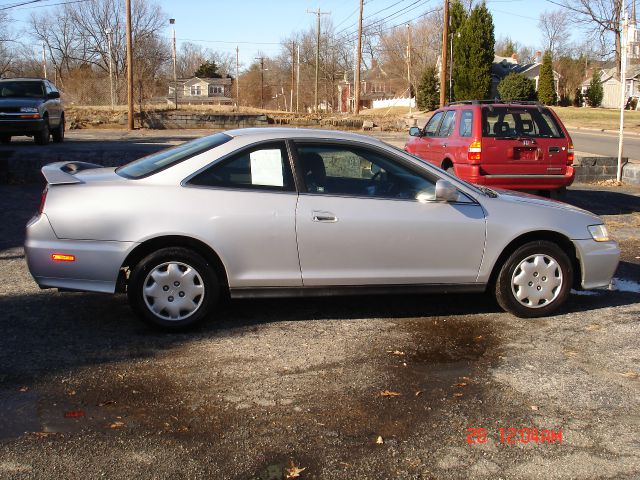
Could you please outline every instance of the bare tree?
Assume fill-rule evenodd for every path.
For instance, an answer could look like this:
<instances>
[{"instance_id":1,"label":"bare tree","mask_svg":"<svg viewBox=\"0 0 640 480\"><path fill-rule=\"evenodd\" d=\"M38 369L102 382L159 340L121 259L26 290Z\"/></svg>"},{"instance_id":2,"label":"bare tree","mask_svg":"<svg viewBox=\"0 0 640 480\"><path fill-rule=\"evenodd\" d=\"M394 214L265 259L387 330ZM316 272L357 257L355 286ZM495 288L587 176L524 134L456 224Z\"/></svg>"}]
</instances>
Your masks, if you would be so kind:
<instances>
[{"instance_id":1,"label":"bare tree","mask_svg":"<svg viewBox=\"0 0 640 480\"><path fill-rule=\"evenodd\" d=\"M566 12L561 10L554 11L546 11L540 14L539 18L538 27L541 33L543 42L543 51L550 51L554 59L557 58L565 52L570 39L570 34L566 17Z\"/></svg>"},{"instance_id":2,"label":"bare tree","mask_svg":"<svg viewBox=\"0 0 640 480\"><path fill-rule=\"evenodd\" d=\"M590 32L598 37L602 45L604 52L608 54L614 53L618 72L619 73L621 57L621 27L620 22L621 18L622 0L548 0L551 2L563 7L572 14L570 17L574 23L585 26ZM614 49L610 49L612 35L614 38Z\"/></svg>"},{"instance_id":3,"label":"bare tree","mask_svg":"<svg viewBox=\"0 0 640 480\"><path fill-rule=\"evenodd\" d=\"M12 48L11 44L15 42L13 32L10 26L10 20L8 15L4 12L0 12L0 77L11 71L11 65L15 56L15 48Z\"/></svg>"}]
</instances>

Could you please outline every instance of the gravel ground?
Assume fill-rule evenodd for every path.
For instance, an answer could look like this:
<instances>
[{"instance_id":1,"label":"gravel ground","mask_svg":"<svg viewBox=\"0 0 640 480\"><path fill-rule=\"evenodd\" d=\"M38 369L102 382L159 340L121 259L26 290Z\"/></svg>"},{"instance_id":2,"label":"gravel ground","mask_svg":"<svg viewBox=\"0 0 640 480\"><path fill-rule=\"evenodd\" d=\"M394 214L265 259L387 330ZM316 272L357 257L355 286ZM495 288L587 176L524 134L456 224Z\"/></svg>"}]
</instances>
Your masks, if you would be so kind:
<instances>
[{"instance_id":1,"label":"gravel ground","mask_svg":"<svg viewBox=\"0 0 640 480\"><path fill-rule=\"evenodd\" d=\"M640 189L576 186L569 192L569 201L602 214L623 247L623 258L616 276L620 290L572 295L565 310L552 318L525 321L501 312L489 295L446 295L243 301L231 301L214 321L189 334L160 334L135 320L124 297L39 290L27 272L22 247L24 223L37 206L40 194L37 187L0 186L0 463L0 478L160 478L281 479L298 466L301 479L580 478L640 478L640 442L636 434L640 419L640 355L637 348L640 323ZM502 443L500 428L554 430L553 442ZM481 435L469 438L471 428L486 428L486 443Z\"/></svg>"}]
</instances>

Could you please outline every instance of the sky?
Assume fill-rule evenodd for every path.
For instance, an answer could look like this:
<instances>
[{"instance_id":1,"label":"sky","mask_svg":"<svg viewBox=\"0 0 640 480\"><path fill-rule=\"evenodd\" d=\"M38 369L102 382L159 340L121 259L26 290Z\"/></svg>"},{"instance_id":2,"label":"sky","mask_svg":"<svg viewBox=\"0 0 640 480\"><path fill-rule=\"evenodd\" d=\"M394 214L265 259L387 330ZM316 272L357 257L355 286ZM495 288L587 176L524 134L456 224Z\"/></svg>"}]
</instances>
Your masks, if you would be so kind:
<instances>
[{"instance_id":1,"label":"sky","mask_svg":"<svg viewBox=\"0 0 640 480\"><path fill-rule=\"evenodd\" d=\"M327 12L338 32L346 28L345 33L357 30L359 0L158 0L167 16L176 20L175 27L178 46L185 41L197 43L217 51L233 53L238 46L241 65L249 65L258 54L275 55L280 49L279 43L291 33L315 27L316 17L314 13L306 13L319 9L323 12ZM493 16L496 39L507 36L522 45L537 47L542 43L537 25L539 15L546 10L551 11L559 8L546 0L487 0L487 5ZM365 0L363 17L366 26L368 16L379 18L399 12L388 20L392 25L408 22L431 10L442 7L443 0ZM40 0L37 9L30 5L8 10L19 26L25 26L31 12L44 10L44 5L59 3L66 0ZM0 6L16 3L16 0L0 0ZM167 24L166 37L171 37L171 27Z\"/></svg>"}]
</instances>

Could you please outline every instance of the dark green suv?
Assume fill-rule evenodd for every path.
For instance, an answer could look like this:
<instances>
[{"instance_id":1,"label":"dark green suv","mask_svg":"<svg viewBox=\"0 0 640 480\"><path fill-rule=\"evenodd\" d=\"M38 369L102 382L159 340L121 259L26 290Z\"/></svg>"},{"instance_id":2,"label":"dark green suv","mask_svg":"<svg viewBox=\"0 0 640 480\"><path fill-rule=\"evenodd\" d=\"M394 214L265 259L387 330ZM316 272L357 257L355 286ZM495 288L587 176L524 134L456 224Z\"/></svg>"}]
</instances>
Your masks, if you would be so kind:
<instances>
[{"instance_id":1,"label":"dark green suv","mask_svg":"<svg viewBox=\"0 0 640 480\"><path fill-rule=\"evenodd\" d=\"M46 79L34 78L14 78L12 79L0 79L0 143L7 143L11 141L12 136L32 136L36 144L44 145L49 142L50 137L57 143L64 141L65 124L64 111L59 92L53 84Z\"/></svg>"}]
</instances>

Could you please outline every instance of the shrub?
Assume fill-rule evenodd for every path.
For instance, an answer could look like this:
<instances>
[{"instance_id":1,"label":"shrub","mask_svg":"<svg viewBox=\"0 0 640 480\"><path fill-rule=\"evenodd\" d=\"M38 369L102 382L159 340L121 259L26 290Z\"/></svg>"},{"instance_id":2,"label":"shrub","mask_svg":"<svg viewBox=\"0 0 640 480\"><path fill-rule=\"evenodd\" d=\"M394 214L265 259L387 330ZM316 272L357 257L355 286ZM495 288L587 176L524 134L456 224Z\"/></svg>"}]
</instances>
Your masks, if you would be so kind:
<instances>
[{"instance_id":1,"label":"shrub","mask_svg":"<svg viewBox=\"0 0 640 480\"><path fill-rule=\"evenodd\" d=\"M521 74L515 73L511 73L504 78L498 85L498 92L501 98L506 101L519 100L533 100L536 98L535 83L530 79Z\"/></svg>"},{"instance_id":2,"label":"shrub","mask_svg":"<svg viewBox=\"0 0 640 480\"><path fill-rule=\"evenodd\" d=\"M600 73L599 71L595 70L592 77L590 84L586 92L586 99L589 105L594 108L599 106L602 102L604 94Z\"/></svg>"},{"instance_id":3,"label":"shrub","mask_svg":"<svg viewBox=\"0 0 640 480\"><path fill-rule=\"evenodd\" d=\"M544 53L542 65L540 67L538 86L538 98L540 102L546 105L553 105L556 103L557 97L555 89L555 84L553 72L551 53L548 51Z\"/></svg>"}]
</instances>

